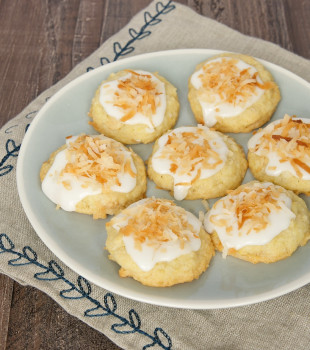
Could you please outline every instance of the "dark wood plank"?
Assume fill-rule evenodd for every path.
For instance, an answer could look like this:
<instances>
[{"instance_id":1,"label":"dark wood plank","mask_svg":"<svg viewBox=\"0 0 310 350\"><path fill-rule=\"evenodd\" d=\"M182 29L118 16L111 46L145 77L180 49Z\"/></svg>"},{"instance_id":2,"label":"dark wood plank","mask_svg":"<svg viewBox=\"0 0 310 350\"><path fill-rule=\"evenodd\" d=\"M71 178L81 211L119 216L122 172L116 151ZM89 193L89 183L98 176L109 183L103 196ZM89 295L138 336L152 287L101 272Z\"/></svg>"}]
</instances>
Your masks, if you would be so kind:
<instances>
[{"instance_id":1,"label":"dark wood plank","mask_svg":"<svg viewBox=\"0 0 310 350\"><path fill-rule=\"evenodd\" d=\"M72 65L74 66L79 63L90 55L94 51L99 47L101 43L102 23L104 23L104 19L107 15L107 6L108 2L103 0L81 0L80 2L78 15L77 18L72 47L73 56L72 61Z\"/></svg>"},{"instance_id":2,"label":"dark wood plank","mask_svg":"<svg viewBox=\"0 0 310 350\"><path fill-rule=\"evenodd\" d=\"M292 44L292 49L295 53L307 58L310 58L310 23L309 19L310 13L310 0L286 0L285 3L286 10L285 14L290 40Z\"/></svg>"},{"instance_id":3,"label":"dark wood plank","mask_svg":"<svg viewBox=\"0 0 310 350\"><path fill-rule=\"evenodd\" d=\"M285 48L290 50L292 49L285 21L285 6L283 1L271 1L243 0L217 0L197 1L193 0L189 1L199 13L206 15L222 23L247 35L251 35L266 40L274 42Z\"/></svg>"},{"instance_id":4,"label":"dark wood plank","mask_svg":"<svg viewBox=\"0 0 310 350\"><path fill-rule=\"evenodd\" d=\"M288 50L292 51L306 58L310 58L310 23L309 19L310 13L310 2L307 0L284 0L280 1L268 0L259 1L255 0L206 0L204 1L198 0L179 1L188 5L199 13L205 15L245 34L253 36L273 42Z\"/></svg>"},{"instance_id":5,"label":"dark wood plank","mask_svg":"<svg viewBox=\"0 0 310 350\"><path fill-rule=\"evenodd\" d=\"M8 277L0 274L0 336L0 350L5 349L6 347L7 335L9 327L9 323L11 307L11 303L13 291L13 280L12 280Z\"/></svg>"},{"instance_id":6,"label":"dark wood plank","mask_svg":"<svg viewBox=\"0 0 310 350\"><path fill-rule=\"evenodd\" d=\"M39 72L35 72L38 77L38 81L37 85L40 93L57 82L72 70L72 47L79 7L79 0L67 0L65 1L47 1L46 6L42 7L40 23L41 22L42 31L44 34L41 38L39 53L40 53L39 68ZM37 7L37 2L33 2L33 8Z\"/></svg>"},{"instance_id":7,"label":"dark wood plank","mask_svg":"<svg viewBox=\"0 0 310 350\"><path fill-rule=\"evenodd\" d=\"M9 331L7 339L6 349L28 349L35 350L42 349L46 350L71 349L116 350L120 348L103 335L90 327L76 318L69 315L57 304L46 295L34 288L21 286L16 283L14 287L14 294L12 304L9 327Z\"/></svg>"},{"instance_id":8,"label":"dark wood plank","mask_svg":"<svg viewBox=\"0 0 310 350\"><path fill-rule=\"evenodd\" d=\"M0 0L0 126L17 114L40 93L62 78L78 63L88 56L104 41L123 27L139 11L149 4L152 0L56 0L37 1L33 0ZM43 293L31 287L23 287L4 276L0 276L0 349L109 349L114 350L119 348L103 335L67 313L51 299ZM201 14L217 20L245 34L271 41L302 56L310 58L310 1L304 0L177 0Z\"/></svg>"},{"instance_id":9,"label":"dark wood plank","mask_svg":"<svg viewBox=\"0 0 310 350\"><path fill-rule=\"evenodd\" d=\"M40 71L37 62L39 61L39 54L37 49L39 46L42 31L39 25L40 21L35 21L36 17L40 18L40 6L37 6L29 16L26 20L25 16L23 6L19 6L17 1L0 1L0 64L1 70L0 89L1 93L0 106L0 119L2 124L13 117L37 95L37 81L35 72ZM23 23L21 27L20 23Z\"/></svg>"}]
</instances>

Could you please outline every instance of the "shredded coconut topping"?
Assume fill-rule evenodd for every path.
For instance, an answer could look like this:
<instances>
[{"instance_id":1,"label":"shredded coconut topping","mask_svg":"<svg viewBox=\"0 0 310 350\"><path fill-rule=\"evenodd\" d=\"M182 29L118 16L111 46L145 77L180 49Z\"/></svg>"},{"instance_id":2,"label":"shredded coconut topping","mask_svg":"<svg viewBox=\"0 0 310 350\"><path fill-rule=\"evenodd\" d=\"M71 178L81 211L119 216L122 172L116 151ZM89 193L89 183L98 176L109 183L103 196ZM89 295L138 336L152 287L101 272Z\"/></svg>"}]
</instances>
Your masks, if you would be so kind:
<instances>
[{"instance_id":1,"label":"shredded coconut topping","mask_svg":"<svg viewBox=\"0 0 310 350\"><path fill-rule=\"evenodd\" d=\"M181 249L183 249L185 242L189 240L189 237L193 235L198 239L198 235L194 233L194 227L189 223L186 211L169 200L157 199L153 198L146 200L143 204L135 206L134 205L127 208L121 213L122 220L127 221L126 226L121 226L119 232L125 236L131 235L134 237L136 249L141 250L141 244L147 241L149 245L179 240ZM110 226L115 224L114 219L113 219L106 225Z\"/></svg>"},{"instance_id":2,"label":"shredded coconut topping","mask_svg":"<svg viewBox=\"0 0 310 350\"><path fill-rule=\"evenodd\" d=\"M180 175L186 174L190 176L195 172L197 172L196 176L192 179L190 183L178 183L174 185L181 185L186 186L191 185L200 177L202 169L215 169L219 164L224 163L219 153L212 148L203 129L201 128L196 128L194 133L189 131L178 133L172 133L168 135L168 140L159 157L157 158L168 159L171 161L170 171L174 174L178 173Z\"/></svg>"},{"instance_id":3,"label":"shredded coconut topping","mask_svg":"<svg viewBox=\"0 0 310 350\"><path fill-rule=\"evenodd\" d=\"M301 169L310 174L310 166L308 165L310 161L310 124L305 123L299 119L292 119L296 116L285 115L284 119L275 125L271 130L265 129L260 139L260 141L251 151L257 152L259 150L259 155L267 156L269 152L275 152L279 157L280 163L289 162L295 171L297 176L301 179L303 175Z\"/></svg>"},{"instance_id":4,"label":"shredded coconut topping","mask_svg":"<svg viewBox=\"0 0 310 350\"><path fill-rule=\"evenodd\" d=\"M78 177L82 177L85 183L85 188L95 182L102 184L103 191L108 189L115 185L120 186L120 182L118 178L118 173L128 173L131 177L136 178L136 170L132 168L132 160L131 153L124 148L120 143L108 138L103 138L99 136L91 136L83 134L71 142L66 150L67 163L60 175L68 174L72 174ZM65 187L71 185L63 183Z\"/></svg>"},{"instance_id":5,"label":"shredded coconut topping","mask_svg":"<svg viewBox=\"0 0 310 350\"><path fill-rule=\"evenodd\" d=\"M216 103L219 95L220 97L221 103L226 102L235 105L237 104L241 106L246 103L247 98L257 93L256 88L267 90L274 86L274 82L269 82L261 83L257 71L251 72L250 68L240 69L237 65L239 59L229 58L223 58L220 60L215 60L207 63L202 67L203 73L199 75L202 85L198 92L199 100L209 103Z\"/></svg>"},{"instance_id":6,"label":"shredded coconut topping","mask_svg":"<svg viewBox=\"0 0 310 350\"><path fill-rule=\"evenodd\" d=\"M212 224L219 226L226 227L226 234L228 235L233 231L233 227L229 223L232 212L236 216L239 234L241 236L242 228L246 235L252 232L258 233L269 225L269 214L273 211L278 211L282 209L281 205L279 205L279 198L281 193L284 193L284 189L278 186L276 187L271 184L266 187L244 186L232 191L221 201L223 205L223 215L211 215L209 219ZM214 208L221 202L219 201L215 203Z\"/></svg>"},{"instance_id":7,"label":"shredded coconut topping","mask_svg":"<svg viewBox=\"0 0 310 350\"><path fill-rule=\"evenodd\" d=\"M125 70L131 75L128 79L120 80L117 86L119 90L113 94L113 100L109 102L111 103L116 107L122 108L125 114L120 120L124 122L134 117L138 112L149 118L152 123L152 117L156 112L157 107L160 105L160 99L157 97L162 94L158 90L158 82L154 81L150 74L144 74L131 70ZM109 87L108 83L105 87Z\"/></svg>"}]
</instances>

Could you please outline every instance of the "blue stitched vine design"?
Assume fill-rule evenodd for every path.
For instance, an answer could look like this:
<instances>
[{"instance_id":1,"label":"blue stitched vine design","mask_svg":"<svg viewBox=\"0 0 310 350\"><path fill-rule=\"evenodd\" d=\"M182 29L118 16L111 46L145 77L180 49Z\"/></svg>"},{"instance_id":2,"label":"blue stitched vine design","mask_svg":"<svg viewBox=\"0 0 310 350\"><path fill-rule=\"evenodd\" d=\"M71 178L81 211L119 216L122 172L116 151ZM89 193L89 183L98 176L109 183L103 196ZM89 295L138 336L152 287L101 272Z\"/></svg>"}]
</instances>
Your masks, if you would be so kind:
<instances>
[{"instance_id":1,"label":"blue stitched vine design","mask_svg":"<svg viewBox=\"0 0 310 350\"><path fill-rule=\"evenodd\" d=\"M149 11L144 12L144 22L145 24L141 27L139 31L135 30L134 28L130 28L128 31L131 38L123 47L119 42L114 42L113 46L113 50L115 55L112 61L115 61L121 57L129 54L135 50L134 46L131 45L137 40L141 40L152 34L148 27L156 25L162 21L159 17L166 14L175 9L175 5L173 5L171 0L165 5L160 1L156 3L156 15L151 15ZM110 58L104 57L100 57L100 64L103 65L111 62ZM95 67L88 67L87 71L93 70Z\"/></svg>"},{"instance_id":2,"label":"blue stitched vine design","mask_svg":"<svg viewBox=\"0 0 310 350\"><path fill-rule=\"evenodd\" d=\"M5 165L9 159L13 157L14 158L18 157L19 152L21 145L16 145L15 141L12 139L8 139L6 142L5 146L6 152L5 156L0 160L0 177L6 175L12 171L14 167L12 164ZM30 125L30 124L26 124L25 133ZM12 126L5 131L8 131L16 126ZM9 133L11 132L6 132Z\"/></svg>"},{"instance_id":3,"label":"blue stitched vine design","mask_svg":"<svg viewBox=\"0 0 310 350\"><path fill-rule=\"evenodd\" d=\"M10 139L8 139L5 146L7 153L2 159L0 162L0 176L3 176L7 174L13 170L13 165L10 164L6 165L5 164L9 159L11 157L17 157L20 147L20 145L16 145L14 140Z\"/></svg>"},{"instance_id":4,"label":"blue stitched vine design","mask_svg":"<svg viewBox=\"0 0 310 350\"><path fill-rule=\"evenodd\" d=\"M19 152L21 145L16 145L15 141L12 139L8 139L5 144L6 154L0 161L0 177L6 175L12 171L14 167L12 164L5 165L9 159L13 157L14 158L18 157ZM25 129L25 133L26 132L30 124L27 124ZM9 128L5 131L7 131L15 127L15 126Z\"/></svg>"},{"instance_id":5,"label":"blue stitched vine design","mask_svg":"<svg viewBox=\"0 0 310 350\"><path fill-rule=\"evenodd\" d=\"M14 158L18 157L19 152L21 145L16 145L15 141L12 139L8 139L6 142L5 146L6 152L5 156L0 160L0 177L6 175L12 171L14 167L12 164L5 165L10 158ZM20 125L14 125L9 127L5 130L5 134L10 134L12 133L14 128L18 127ZM32 115L37 113L37 111L35 111L28 113L25 117L26 119L30 119L34 116ZM26 133L28 129L30 125L31 124L27 123L25 129Z\"/></svg>"},{"instance_id":6,"label":"blue stitched vine design","mask_svg":"<svg viewBox=\"0 0 310 350\"><path fill-rule=\"evenodd\" d=\"M84 313L84 317L112 317L117 321L110 327L115 333L124 335L128 334L137 333L145 337L151 341L142 348L144 350L158 345L165 350L170 350L172 347L172 341L168 334L160 327L155 328L152 335L141 329L141 321L138 313L132 308L128 313L128 319L117 313L117 303L113 295L107 291L103 298L103 303L91 297L92 288L90 283L83 276L78 276L76 284L65 278L65 272L55 260L48 261L47 266L41 263L37 260L37 254L30 246L25 246L21 252L17 251L14 244L7 234L1 232L0 237L0 254L7 253L15 256L8 261L8 265L16 267L17 266L33 265L42 270L34 274L34 278L43 281L62 281L68 286L62 289L58 294L65 299L77 300L85 298L94 306L88 309Z\"/></svg>"}]
</instances>

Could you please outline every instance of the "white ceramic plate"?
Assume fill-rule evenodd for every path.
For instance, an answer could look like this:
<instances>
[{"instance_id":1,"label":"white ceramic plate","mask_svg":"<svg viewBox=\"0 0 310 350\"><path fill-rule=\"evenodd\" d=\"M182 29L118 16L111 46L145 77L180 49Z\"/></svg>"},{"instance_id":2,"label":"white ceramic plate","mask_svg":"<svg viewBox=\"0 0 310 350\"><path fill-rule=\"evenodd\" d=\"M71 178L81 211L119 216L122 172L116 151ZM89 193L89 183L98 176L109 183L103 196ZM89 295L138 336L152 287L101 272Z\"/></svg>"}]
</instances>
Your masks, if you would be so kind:
<instances>
[{"instance_id":1,"label":"white ceramic plate","mask_svg":"<svg viewBox=\"0 0 310 350\"><path fill-rule=\"evenodd\" d=\"M110 73L129 68L156 71L177 86L181 107L177 127L184 125L197 125L187 102L187 82L196 65L219 51L199 49L186 49L145 54L115 62L86 73L70 83L49 99L36 116L26 134L20 151L17 168L17 181L20 198L27 216L38 235L49 248L54 253L69 267L95 284L120 295L144 302L172 307L201 309L230 307L258 302L279 296L298 288L310 282L310 244L298 249L290 258L269 265L261 264L254 265L229 256L225 261L218 252L208 269L198 280L168 288L154 288L144 286L130 278L119 278L118 273L118 265L108 260L107 252L103 250L106 237L105 220L94 220L88 215L66 212L62 210L55 210L55 206L41 191L39 172L42 163L49 158L50 153L62 145L66 136L83 132L94 133L88 122L87 114L90 107L91 100L98 86ZM281 90L282 99L272 120L282 118L285 113L302 117L310 117L309 99L310 93L310 84L288 71L273 64L262 62L272 73ZM153 183L149 180L147 196L171 198L168 192L156 189ZM184 201L179 204L196 214L203 209L200 201ZM132 148L146 160L151 151L152 145L138 145ZM251 134L235 134L234 138L246 148L246 143ZM249 181L253 178L248 171L244 183Z\"/></svg>"}]
</instances>

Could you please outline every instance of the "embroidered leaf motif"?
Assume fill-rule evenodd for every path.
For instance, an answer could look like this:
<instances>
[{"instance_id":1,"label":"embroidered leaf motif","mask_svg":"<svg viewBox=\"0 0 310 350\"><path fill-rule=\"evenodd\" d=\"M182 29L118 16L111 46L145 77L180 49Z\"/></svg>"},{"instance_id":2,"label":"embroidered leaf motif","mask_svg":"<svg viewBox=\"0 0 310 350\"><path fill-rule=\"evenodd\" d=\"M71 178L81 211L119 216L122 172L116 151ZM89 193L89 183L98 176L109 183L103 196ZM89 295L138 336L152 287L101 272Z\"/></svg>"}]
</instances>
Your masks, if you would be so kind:
<instances>
[{"instance_id":1,"label":"embroidered leaf motif","mask_svg":"<svg viewBox=\"0 0 310 350\"><path fill-rule=\"evenodd\" d=\"M101 57L100 60L100 64L103 65L110 63L110 60L106 57Z\"/></svg>"},{"instance_id":2,"label":"embroidered leaf motif","mask_svg":"<svg viewBox=\"0 0 310 350\"><path fill-rule=\"evenodd\" d=\"M122 56L126 55L132 52L133 50L134 52L134 47L129 47L127 48L122 50L120 54Z\"/></svg>"},{"instance_id":3,"label":"embroidered leaf motif","mask_svg":"<svg viewBox=\"0 0 310 350\"><path fill-rule=\"evenodd\" d=\"M67 299L81 299L86 297L90 295L91 291L91 286L89 282L84 277L80 276L78 276L77 280L78 288L73 284L70 283L71 287L69 289L61 291L60 295Z\"/></svg>"},{"instance_id":4,"label":"embroidered leaf motif","mask_svg":"<svg viewBox=\"0 0 310 350\"><path fill-rule=\"evenodd\" d=\"M75 285L70 283L71 287L71 288L64 290L61 291L60 294L63 298L68 299L80 299L84 298L83 294L77 289Z\"/></svg>"},{"instance_id":5,"label":"embroidered leaf motif","mask_svg":"<svg viewBox=\"0 0 310 350\"><path fill-rule=\"evenodd\" d=\"M116 333L125 334L133 333L137 332L140 328L141 327L141 323L139 315L137 314L135 310L131 309L129 312L129 322L125 319L122 323L116 324L113 325L112 328Z\"/></svg>"},{"instance_id":6,"label":"embroidered leaf motif","mask_svg":"<svg viewBox=\"0 0 310 350\"><path fill-rule=\"evenodd\" d=\"M11 171L12 171L13 167L12 165L6 165L8 166L1 167L0 170L0 176L3 176L7 174Z\"/></svg>"},{"instance_id":7,"label":"embroidered leaf motif","mask_svg":"<svg viewBox=\"0 0 310 350\"><path fill-rule=\"evenodd\" d=\"M19 256L15 259L13 259L9 260L8 264L14 266L20 266L32 264L37 261L37 256L36 252L32 251L34 250L28 246L27 246L23 248L23 254L19 254Z\"/></svg>"},{"instance_id":8,"label":"embroidered leaf motif","mask_svg":"<svg viewBox=\"0 0 310 350\"><path fill-rule=\"evenodd\" d=\"M147 10L144 14L144 19L145 23L151 26L155 25L161 22L161 19L153 17Z\"/></svg>"},{"instance_id":9,"label":"embroidered leaf motif","mask_svg":"<svg viewBox=\"0 0 310 350\"><path fill-rule=\"evenodd\" d=\"M109 316L111 314L110 310L106 310L103 306L99 304L99 305L94 308L86 310L84 313L84 316L89 317L98 317Z\"/></svg>"},{"instance_id":10,"label":"embroidered leaf motif","mask_svg":"<svg viewBox=\"0 0 310 350\"><path fill-rule=\"evenodd\" d=\"M164 330L160 328L156 328L154 332L155 337L158 341L159 342L157 343L170 348L172 346L171 339L165 331L162 331ZM164 344L165 343L167 344Z\"/></svg>"},{"instance_id":11,"label":"embroidered leaf motif","mask_svg":"<svg viewBox=\"0 0 310 350\"><path fill-rule=\"evenodd\" d=\"M9 155L10 153L10 156L16 157L18 156L18 152L20 148L20 146L16 146L15 141L11 139L8 139L6 143L6 150Z\"/></svg>"},{"instance_id":12,"label":"embroidered leaf motif","mask_svg":"<svg viewBox=\"0 0 310 350\"><path fill-rule=\"evenodd\" d=\"M91 290L91 286L88 280L81 276L79 276L77 280L77 281L79 288L80 292L85 296L86 294L87 296L91 294L92 288Z\"/></svg>"},{"instance_id":13,"label":"embroidered leaf motif","mask_svg":"<svg viewBox=\"0 0 310 350\"><path fill-rule=\"evenodd\" d=\"M161 346L162 348L167 349L167 350L172 348L172 343L171 339L166 332L165 332L160 328L156 328L154 331L154 336L155 334L154 341L154 342L143 347L143 350L152 347L156 344ZM164 343L160 340L162 339L164 342ZM167 345L163 344L166 343Z\"/></svg>"},{"instance_id":14,"label":"embroidered leaf motif","mask_svg":"<svg viewBox=\"0 0 310 350\"><path fill-rule=\"evenodd\" d=\"M151 34L151 32L149 31L144 31L146 32L141 32L137 38L139 40L143 39Z\"/></svg>"},{"instance_id":15,"label":"embroidered leaf motif","mask_svg":"<svg viewBox=\"0 0 310 350\"><path fill-rule=\"evenodd\" d=\"M136 39L139 34L137 33L135 29L131 28L130 28L128 32L129 32L130 36L134 39Z\"/></svg>"},{"instance_id":16,"label":"embroidered leaf motif","mask_svg":"<svg viewBox=\"0 0 310 350\"><path fill-rule=\"evenodd\" d=\"M56 261L52 260L48 263L48 268L43 272L37 273L33 276L39 280L51 281L60 279L64 276L64 272L62 268L60 267Z\"/></svg>"},{"instance_id":17,"label":"embroidered leaf motif","mask_svg":"<svg viewBox=\"0 0 310 350\"><path fill-rule=\"evenodd\" d=\"M29 113L24 117L27 119L31 119L35 116L32 114L35 114L39 111L33 111Z\"/></svg>"},{"instance_id":18,"label":"embroidered leaf motif","mask_svg":"<svg viewBox=\"0 0 310 350\"><path fill-rule=\"evenodd\" d=\"M119 42L115 42L113 45L113 50L115 54L120 54L122 50L122 48Z\"/></svg>"},{"instance_id":19,"label":"embroidered leaf motif","mask_svg":"<svg viewBox=\"0 0 310 350\"><path fill-rule=\"evenodd\" d=\"M170 4L170 1L165 7L162 2L158 2L156 5L156 10L159 14L161 12L162 14L166 14L173 10L174 8L175 10L175 5Z\"/></svg>"},{"instance_id":20,"label":"embroidered leaf motif","mask_svg":"<svg viewBox=\"0 0 310 350\"><path fill-rule=\"evenodd\" d=\"M107 293L104 297L104 305L106 309L113 313L116 311L117 307L117 305L114 297L111 293Z\"/></svg>"},{"instance_id":21,"label":"embroidered leaf motif","mask_svg":"<svg viewBox=\"0 0 310 350\"><path fill-rule=\"evenodd\" d=\"M18 125L14 125L9 127L5 130L6 135L7 134L11 134L13 129L17 127L18 127Z\"/></svg>"},{"instance_id":22,"label":"embroidered leaf motif","mask_svg":"<svg viewBox=\"0 0 310 350\"><path fill-rule=\"evenodd\" d=\"M141 28L140 32L136 32L136 30L132 28L130 28L129 31L130 36L134 39L136 40L140 40L150 35L152 33L149 31L145 31L142 29Z\"/></svg>"},{"instance_id":23,"label":"embroidered leaf motif","mask_svg":"<svg viewBox=\"0 0 310 350\"><path fill-rule=\"evenodd\" d=\"M0 235L0 253L11 252L12 252L15 247L15 246L11 240L6 234L2 233Z\"/></svg>"},{"instance_id":24,"label":"embroidered leaf motif","mask_svg":"<svg viewBox=\"0 0 310 350\"><path fill-rule=\"evenodd\" d=\"M12 171L13 167L14 169L13 165L4 165L8 160L11 157L17 157L21 145L17 146L16 145L14 140L10 139L8 139L6 143L5 148L7 153L0 161L0 176L3 176L7 174ZM26 126L26 130L27 132L27 128Z\"/></svg>"},{"instance_id":25,"label":"embroidered leaf motif","mask_svg":"<svg viewBox=\"0 0 310 350\"><path fill-rule=\"evenodd\" d=\"M162 2L159 1L156 5L156 11L159 12L164 11L165 7Z\"/></svg>"}]
</instances>

